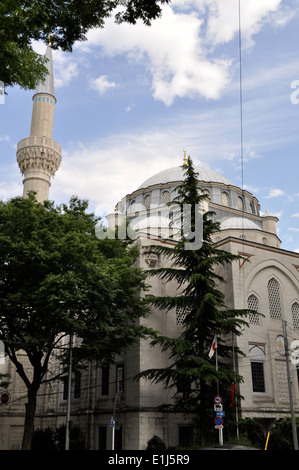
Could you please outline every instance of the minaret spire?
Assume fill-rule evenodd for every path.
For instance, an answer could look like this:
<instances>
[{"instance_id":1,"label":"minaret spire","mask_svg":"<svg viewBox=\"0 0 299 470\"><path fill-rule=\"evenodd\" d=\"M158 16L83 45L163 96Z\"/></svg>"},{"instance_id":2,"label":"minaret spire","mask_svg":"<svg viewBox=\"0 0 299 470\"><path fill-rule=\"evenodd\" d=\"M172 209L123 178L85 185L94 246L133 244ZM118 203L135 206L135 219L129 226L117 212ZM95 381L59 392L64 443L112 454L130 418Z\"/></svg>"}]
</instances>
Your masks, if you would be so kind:
<instances>
[{"instance_id":1,"label":"minaret spire","mask_svg":"<svg viewBox=\"0 0 299 470\"><path fill-rule=\"evenodd\" d=\"M23 197L25 197L29 191L35 191L37 200L41 202L48 199L50 183L51 179L55 174L60 165L61 159L61 148L59 144L52 139L54 116L54 112L56 101L54 87L54 82L52 52L49 41L46 51L45 56L47 60L46 65L48 72L44 80L38 84L33 97L33 104L30 137L23 139L18 143L17 152L17 159L21 172L24 176L23 183Z\"/></svg>"}]
</instances>

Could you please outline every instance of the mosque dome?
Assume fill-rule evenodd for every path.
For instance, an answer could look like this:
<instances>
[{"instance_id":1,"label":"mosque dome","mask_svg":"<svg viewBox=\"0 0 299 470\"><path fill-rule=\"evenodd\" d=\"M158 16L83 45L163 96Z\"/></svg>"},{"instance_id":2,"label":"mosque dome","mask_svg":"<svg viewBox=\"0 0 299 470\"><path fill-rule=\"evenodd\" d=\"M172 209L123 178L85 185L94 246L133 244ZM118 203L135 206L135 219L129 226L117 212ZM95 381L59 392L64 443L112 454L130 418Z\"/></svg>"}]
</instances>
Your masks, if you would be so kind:
<instances>
[{"instance_id":1,"label":"mosque dome","mask_svg":"<svg viewBox=\"0 0 299 470\"><path fill-rule=\"evenodd\" d=\"M154 185L163 184L174 182L181 182L184 178L184 171L182 167L178 166L161 171L151 177L143 182L137 189L141 189L149 187ZM233 183L227 178L216 172L212 170L196 166L195 170L198 174L198 181L221 183L227 185L232 185Z\"/></svg>"},{"instance_id":2,"label":"mosque dome","mask_svg":"<svg viewBox=\"0 0 299 470\"><path fill-rule=\"evenodd\" d=\"M221 222L221 230L230 229L254 229L261 230L262 228L254 221L247 218L237 217L230 217L228 218L227 218Z\"/></svg>"}]
</instances>

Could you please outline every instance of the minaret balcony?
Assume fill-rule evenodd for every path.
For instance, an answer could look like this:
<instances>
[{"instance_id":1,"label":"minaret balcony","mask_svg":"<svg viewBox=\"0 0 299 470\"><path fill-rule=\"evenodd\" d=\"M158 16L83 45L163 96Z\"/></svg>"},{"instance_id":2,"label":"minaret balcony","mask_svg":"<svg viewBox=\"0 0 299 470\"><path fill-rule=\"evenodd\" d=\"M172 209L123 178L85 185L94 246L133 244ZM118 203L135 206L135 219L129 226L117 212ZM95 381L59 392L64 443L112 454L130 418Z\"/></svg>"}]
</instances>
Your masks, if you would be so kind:
<instances>
[{"instance_id":1,"label":"minaret balcony","mask_svg":"<svg viewBox=\"0 0 299 470\"><path fill-rule=\"evenodd\" d=\"M62 150L60 144L48 137L42 136L31 136L21 140L17 146L17 161L22 174L29 172L27 171L37 170L46 173L49 177L53 177L60 165Z\"/></svg>"}]
</instances>

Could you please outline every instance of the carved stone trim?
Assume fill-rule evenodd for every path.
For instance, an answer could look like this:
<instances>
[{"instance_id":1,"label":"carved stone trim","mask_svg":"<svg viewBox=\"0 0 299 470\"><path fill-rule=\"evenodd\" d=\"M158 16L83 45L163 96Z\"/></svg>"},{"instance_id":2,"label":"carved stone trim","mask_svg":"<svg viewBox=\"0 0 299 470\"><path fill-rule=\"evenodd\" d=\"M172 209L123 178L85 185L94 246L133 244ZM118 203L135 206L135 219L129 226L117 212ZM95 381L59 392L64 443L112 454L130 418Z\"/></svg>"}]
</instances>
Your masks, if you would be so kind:
<instances>
[{"instance_id":1,"label":"carved stone trim","mask_svg":"<svg viewBox=\"0 0 299 470\"><path fill-rule=\"evenodd\" d=\"M151 252L149 252L145 254L145 261L149 268L158 268L159 258L158 254Z\"/></svg>"},{"instance_id":2,"label":"carved stone trim","mask_svg":"<svg viewBox=\"0 0 299 470\"><path fill-rule=\"evenodd\" d=\"M45 137L28 137L19 142L17 152L17 160L20 170L23 175L29 171L35 170L44 172L50 177L54 176L61 163L61 146L52 139Z\"/></svg>"},{"instance_id":3,"label":"carved stone trim","mask_svg":"<svg viewBox=\"0 0 299 470\"><path fill-rule=\"evenodd\" d=\"M57 152L55 150L43 147L28 147L22 149L17 152L17 160L20 170L23 175L27 172L31 170L36 170L43 171L51 177L53 176L59 167L61 162L61 155Z\"/></svg>"},{"instance_id":4,"label":"carved stone trim","mask_svg":"<svg viewBox=\"0 0 299 470\"><path fill-rule=\"evenodd\" d=\"M30 136L20 140L17 146L17 152L21 149L25 147L36 146L40 146L52 148L58 152L61 155L62 151L60 144L54 140L48 137L42 136Z\"/></svg>"}]
</instances>

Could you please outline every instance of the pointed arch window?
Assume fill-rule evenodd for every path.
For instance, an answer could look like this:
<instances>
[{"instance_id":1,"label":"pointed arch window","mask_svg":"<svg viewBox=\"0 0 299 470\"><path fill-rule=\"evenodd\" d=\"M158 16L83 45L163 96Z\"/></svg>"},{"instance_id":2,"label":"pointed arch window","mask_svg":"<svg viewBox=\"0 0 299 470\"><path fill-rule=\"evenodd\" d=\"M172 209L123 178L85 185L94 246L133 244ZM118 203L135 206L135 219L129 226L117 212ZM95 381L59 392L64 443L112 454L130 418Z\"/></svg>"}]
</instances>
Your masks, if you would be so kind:
<instances>
[{"instance_id":1,"label":"pointed arch window","mask_svg":"<svg viewBox=\"0 0 299 470\"><path fill-rule=\"evenodd\" d=\"M229 197L228 193L224 192L222 192L222 197L221 195L222 201L222 203L223 205L228 207L229 205Z\"/></svg>"},{"instance_id":2,"label":"pointed arch window","mask_svg":"<svg viewBox=\"0 0 299 470\"><path fill-rule=\"evenodd\" d=\"M271 278L268 282L268 296L269 304L270 318L272 319L281 320L282 318L281 300L280 295L280 289L279 284L275 278Z\"/></svg>"},{"instance_id":3,"label":"pointed arch window","mask_svg":"<svg viewBox=\"0 0 299 470\"><path fill-rule=\"evenodd\" d=\"M163 205L165 205L169 203L170 201L170 195L169 191L164 191L162 192L161 201Z\"/></svg>"},{"instance_id":4,"label":"pointed arch window","mask_svg":"<svg viewBox=\"0 0 299 470\"><path fill-rule=\"evenodd\" d=\"M144 199L144 205L147 210L150 209L151 201L151 195L149 194L147 194Z\"/></svg>"},{"instance_id":5,"label":"pointed arch window","mask_svg":"<svg viewBox=\"0 0 299 470\"><path fill-rule=\"evenodd\" d=\"M258 313L253 313L253 312L249 314L249 323L252 324L257 325L261 325L261 318L259 314L258 314L260 311L259 305L259 301L257 297L253 294L252 294L248 297L247 302L248 309L252 310L257 312Z\"/></svg>"},{"instance_id":6,"label":"pointed arch window","mask_svg":"<svg viewBox=\"0 0 299 470\"><path fill-rule=\"evenodd\" d=\"M238 199L238 209L242 211L244 210L244 205L243 198L239 196Z\"/></svg>"},{"instance_id":7,"label":"pointed arch window","mask_svg":"<svg viewBox=\"0 0 299 470\"><path fill-rule=\"evenodd\" d=\"M293 324L294 329L299 329L299 304L298 302L294 302L296 303L293 303L291 308Z\"/></svg>"}]
</instances>

